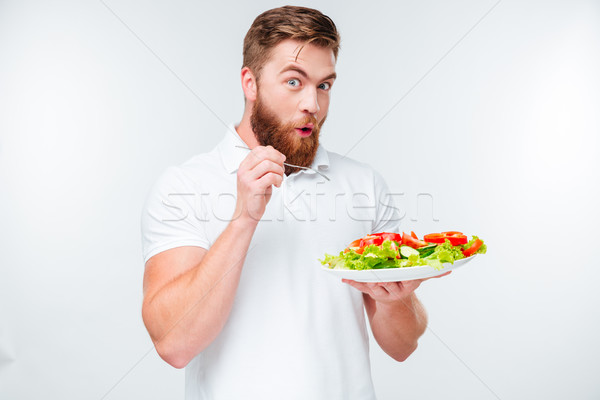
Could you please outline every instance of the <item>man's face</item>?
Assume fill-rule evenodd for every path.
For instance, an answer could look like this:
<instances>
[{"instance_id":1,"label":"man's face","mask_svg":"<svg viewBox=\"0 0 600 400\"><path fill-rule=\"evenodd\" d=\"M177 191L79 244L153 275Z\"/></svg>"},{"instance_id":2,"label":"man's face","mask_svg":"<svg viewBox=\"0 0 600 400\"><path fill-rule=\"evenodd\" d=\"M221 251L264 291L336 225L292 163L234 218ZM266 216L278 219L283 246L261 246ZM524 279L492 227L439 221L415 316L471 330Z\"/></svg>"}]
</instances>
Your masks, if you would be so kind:
<instances>
[{"instance_id":1,"label":"man's face","mask_svg":"<svg viewBox=\"0 0 600 400\"><path fill-rule=\"evenodd\" d=\"M304 166L311 166L318 146L320 129L326 119L330 98L330 90L335 78L335 59L332 50L308 44L298 53L303 44L297 41L285 40L272 49L269 61L264 65L257 83L257 98L252 107L251 124L258 141L262 145L270 145L286 155L286 163ZM286 175L295 172L296 168L286 167Z\"/></svg>"}]
</instances>

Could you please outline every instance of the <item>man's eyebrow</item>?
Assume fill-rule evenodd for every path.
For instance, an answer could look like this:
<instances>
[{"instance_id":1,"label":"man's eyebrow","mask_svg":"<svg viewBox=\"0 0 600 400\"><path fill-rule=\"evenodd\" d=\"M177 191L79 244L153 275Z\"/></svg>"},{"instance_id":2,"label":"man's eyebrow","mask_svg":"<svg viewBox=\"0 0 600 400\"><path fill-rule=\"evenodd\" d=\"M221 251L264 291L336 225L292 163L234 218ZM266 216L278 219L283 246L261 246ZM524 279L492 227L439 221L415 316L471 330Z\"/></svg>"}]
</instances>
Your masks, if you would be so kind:
<instances>
[{"instance_id":1,"label":"man's eyebrow","mask_svg":"<svg viewBox=\"0 0 600 400\"><path fill-rule=\"evenodd\" d=\"M309 78L306 72L300 68L296 66L292 65L288 65L281 70L279 74L282 74L289 71L294 71L301 75L305 78ZM323 79L321 80L324 81L331 79L336 79L337 75L335 71Z\"/></svg>"},{"instance_id":2,"label":"man's eyebrow","mask_svg":"<svg viewBox=\"0 0 600 400\"><path fill-rule=\"evenodd\" d=\"M333 79L335 80L337 76L336 72L334 72L332 73L323 79L323 81L330 80L328 79Z\"/></svg>"}]
</instances>

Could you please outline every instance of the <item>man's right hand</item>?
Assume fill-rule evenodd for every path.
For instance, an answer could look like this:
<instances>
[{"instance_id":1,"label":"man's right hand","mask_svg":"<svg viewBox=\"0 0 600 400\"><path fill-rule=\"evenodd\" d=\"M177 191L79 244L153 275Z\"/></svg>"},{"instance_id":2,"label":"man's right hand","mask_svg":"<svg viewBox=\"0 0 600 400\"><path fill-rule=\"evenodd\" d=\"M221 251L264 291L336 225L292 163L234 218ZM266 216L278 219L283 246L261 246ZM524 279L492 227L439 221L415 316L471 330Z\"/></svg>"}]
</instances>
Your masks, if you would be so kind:
<instances>
[{"instance_id":1,"label":"man's right hand","mask_svg":"<svg viewBox=\"0 0 600 400\"><path fill-rule=\"evenodd\" d=\"M258 222L262 217L272 193L272 186L280 187L282 183L285 169L283 163L286 157L271 146L256 146L240 164L237 174L237 198L236 209L233 218L249 219Z\"/></svg>"}]
</instances>

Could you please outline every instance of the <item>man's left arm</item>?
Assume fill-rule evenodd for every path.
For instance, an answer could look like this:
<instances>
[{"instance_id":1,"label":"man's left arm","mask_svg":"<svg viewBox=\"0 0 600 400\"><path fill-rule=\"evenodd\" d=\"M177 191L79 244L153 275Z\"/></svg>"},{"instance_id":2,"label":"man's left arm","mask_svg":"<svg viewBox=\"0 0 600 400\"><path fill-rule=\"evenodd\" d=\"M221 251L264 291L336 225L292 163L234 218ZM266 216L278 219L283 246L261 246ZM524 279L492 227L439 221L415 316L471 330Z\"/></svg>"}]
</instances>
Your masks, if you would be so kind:
<instances>
[{"instance_id":1,"label":"man's left arm","mask_svg":"<svg viewBox=\"0 0 600 400\"><path fill-rule=\"evenodd\" d=\"M425 279L398 282L368 283L344 280L344 282L363 292L364 303L374 337L381 348L391 357L397 361L404 361L412 354L417 347L418 338L424 333L427 326L427 316L426 311L414 292Z\"/></svg>"}]
</instances>

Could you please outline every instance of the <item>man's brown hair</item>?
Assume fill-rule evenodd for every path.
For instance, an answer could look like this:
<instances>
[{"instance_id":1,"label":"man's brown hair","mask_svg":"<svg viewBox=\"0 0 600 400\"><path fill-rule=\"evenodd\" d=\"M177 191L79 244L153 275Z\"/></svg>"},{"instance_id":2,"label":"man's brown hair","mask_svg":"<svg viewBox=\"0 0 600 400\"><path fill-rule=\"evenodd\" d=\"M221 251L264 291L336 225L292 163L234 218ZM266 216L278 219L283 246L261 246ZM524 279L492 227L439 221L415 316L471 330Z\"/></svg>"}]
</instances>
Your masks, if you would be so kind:
<instances>
[{"instance_id":1,"label":"man's brown hair","mask_svg":"<svg viewBox=\"0 0 600 400\"><path fill-rule=\"evenodd\" d=\"M266 11L259 15L254 21L244 39L243 52L243 67L248 67L258 78L263 67L270 55L270 50L282 41L288 39L297 40L306 44L311 43L318 46L332 49L336 61L340 43L340 37L333 21L329 17L314 9L294 6L285 6Z\"/></svg>"}]
</instances>

